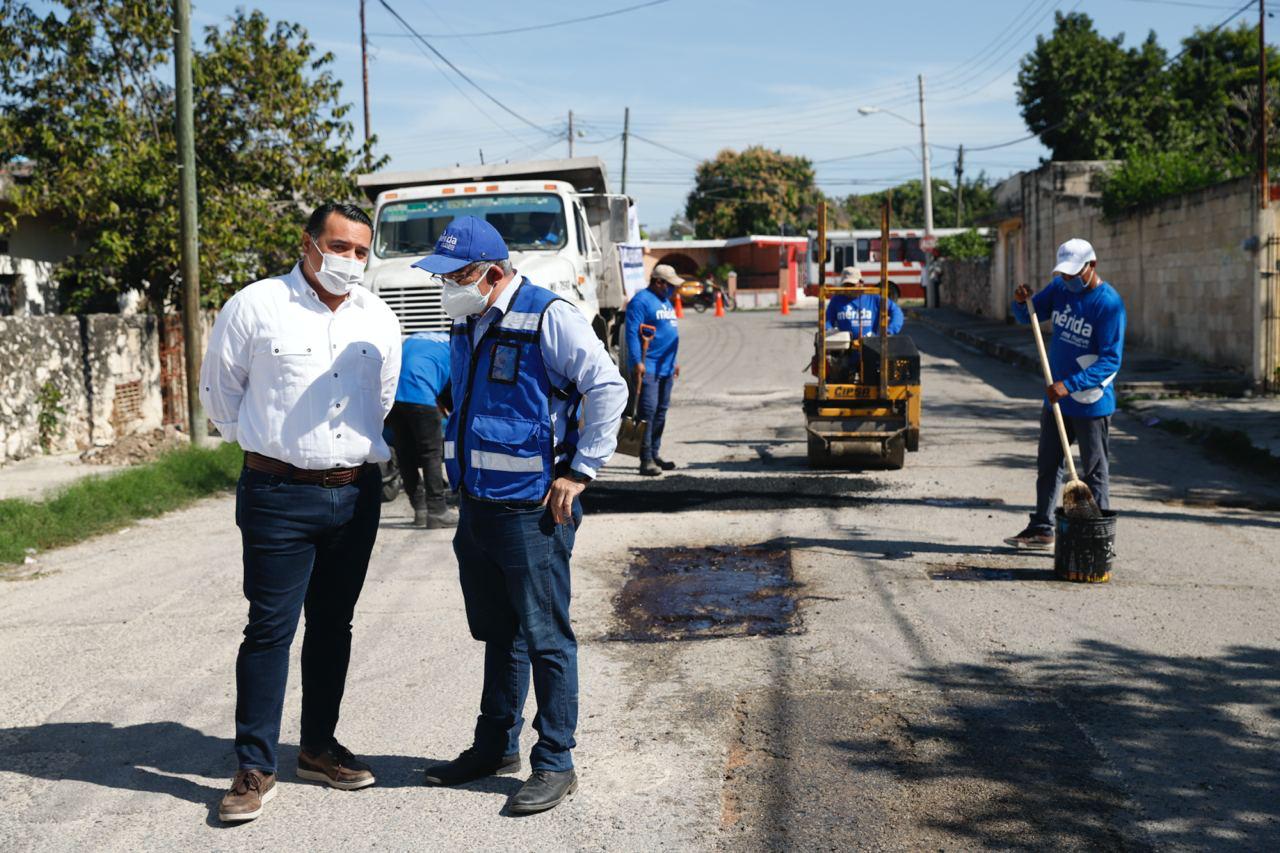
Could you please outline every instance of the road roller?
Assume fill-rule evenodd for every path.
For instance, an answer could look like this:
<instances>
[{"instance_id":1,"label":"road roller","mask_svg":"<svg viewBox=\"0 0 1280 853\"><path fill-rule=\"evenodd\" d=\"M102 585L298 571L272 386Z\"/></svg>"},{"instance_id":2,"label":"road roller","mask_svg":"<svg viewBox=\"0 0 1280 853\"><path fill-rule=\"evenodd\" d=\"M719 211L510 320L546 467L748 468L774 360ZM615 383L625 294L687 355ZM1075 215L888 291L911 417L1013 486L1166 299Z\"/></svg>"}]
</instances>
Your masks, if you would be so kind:
<instances>
[{"instance_id":1,"label":"road roller","mask_svg":"<svg viewBox=\"0 0 1280 853\"><path fill-rule=\"evenodd\" d=\"M906 334L889 335L888 251L880 251L881 274L878 286L825 284L825 269L819 269L818 308L813 371L817 381L805 383L803 400L808 446L808 463L813 468L902 469L906 452L919 450L921 407L920 355L912 339ZM839 295L879 294L880 310L875 332L856 337L847 332L828 331L825 317L829 298ZM887 248L891 202L887 197L882 207L882 237L879 246ZM819 208L818 257L825 259L825 205Z\"/></svg>"}]
</instances>

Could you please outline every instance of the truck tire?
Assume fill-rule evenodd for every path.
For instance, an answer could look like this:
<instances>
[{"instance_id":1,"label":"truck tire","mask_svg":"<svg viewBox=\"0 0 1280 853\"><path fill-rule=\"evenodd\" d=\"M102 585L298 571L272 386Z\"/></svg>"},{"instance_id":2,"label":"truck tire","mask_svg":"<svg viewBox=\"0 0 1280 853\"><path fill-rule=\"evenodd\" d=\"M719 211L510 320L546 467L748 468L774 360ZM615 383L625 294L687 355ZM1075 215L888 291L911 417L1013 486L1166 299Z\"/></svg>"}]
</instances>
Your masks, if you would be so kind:
<instances>
[{"instance_id":1,"label":"truck tire","mask_svg":"<svg viewBox=\"0 0 1280 853\"><path fill-rule=\"evenodd\" d=\"M893 282L889 282L888 289L889 298L893 301L896 302L900 301L900 291L897 285Z\"/></svg>"}]
</instances>

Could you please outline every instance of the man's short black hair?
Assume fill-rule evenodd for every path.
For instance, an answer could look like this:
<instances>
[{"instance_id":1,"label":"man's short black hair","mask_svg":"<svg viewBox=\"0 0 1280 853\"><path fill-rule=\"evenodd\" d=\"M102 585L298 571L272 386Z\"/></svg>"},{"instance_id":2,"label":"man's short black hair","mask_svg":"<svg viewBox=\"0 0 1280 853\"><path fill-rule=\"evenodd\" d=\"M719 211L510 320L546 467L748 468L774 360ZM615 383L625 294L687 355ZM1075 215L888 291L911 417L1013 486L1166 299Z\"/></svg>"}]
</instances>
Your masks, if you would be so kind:
<instances>
[{"instance_id":1,"label":"man's short black hair","mask_svg":"<svg viewBox=\"0 0 1280 853\"><path fill-rule=\"evenodd\" d=\"M372 231L372 223L370 217L359 207L353 204L333 201L326 201L315 209L311 214L305 227L305 231L314 239L319 237L323 233L326 221L330 214L337 214L351 221L368 226Z\"/></svg>"}]
</instances>

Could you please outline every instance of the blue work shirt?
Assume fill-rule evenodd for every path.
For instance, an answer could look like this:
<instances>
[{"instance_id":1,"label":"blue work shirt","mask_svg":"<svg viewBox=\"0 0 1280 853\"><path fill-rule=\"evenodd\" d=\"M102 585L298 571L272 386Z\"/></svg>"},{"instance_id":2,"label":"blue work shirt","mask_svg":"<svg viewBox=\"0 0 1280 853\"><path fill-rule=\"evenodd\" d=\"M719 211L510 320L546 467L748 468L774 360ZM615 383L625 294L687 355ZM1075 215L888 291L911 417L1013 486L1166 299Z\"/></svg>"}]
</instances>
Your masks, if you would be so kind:
<instances>
[{"instance_id":1,"label":"blue work shirt","mask_svg":"<svg viewBox=\"0 0 1280 853\"><path fill-rule=\"evenodd\" d=\"M578 307L566 301L558 300L548 307L542 319L539 340L543 359L551 384L558 388L574 386L583 397L581 417L583 421L574 458L571 464L573 470L594 479L616 449L618 428L628 399L627 386L588 320ZM474 349L490 325L505 315L522 277L516 271L513 278L491 306L474 323L472 343ZM560 444L567 433L567 419L570 401L557 398L552 401L550 414L555 444ZM530 331L538 330L538 316L523 317ZM462 394L466 389L455 389L455 404L461 404Z\"/></svg>"},{"instance_id":2,"label":"blue work shirt","mask_svg":"<svg viewBox=\"0 0 1280 853\"><path fill-rule=\"evenodd\" d=\"M406 338L402 345L402 366L395 398L397 402L425 405L435 405L439 394L450 381L450 353L448 332L418 332Z\"/></svg>"},{"instance_id":3,"label":"blue work shirt","mask_svg":"<svg viewBox=\"0 0 1280 853\"><path fill-rule=\"evenodd\" d=\"M1045 288L1031 297L1038 319L1050 318L1052 326L1052 336L1048 349L1051 373L1055 381L1061 381L1071 395L1058 401L1063 415L1079 417L1100 417L1113 414L1116 407L1114 380L1121 366L1126 320L1125 307L1119 294L1110 284L1103 282L1080 293L1071 293L1059 277L1055 277ZM1026 305L1014 301L1013 312L1018 323L1029 324L1030 315Z\"/></svg>"},{"instance_id":4,"label":"blue work shirt","mask_svg":"<svg viewBox=\"0 0 1280 853\"><path fill-rule=\"evenodd\" d=\"M837 294L829 301L826 312L826 321L828 328L850 332L853 338L879 334L880 313L881 309L880 296L873 294ZM904 326L904 316L897 304L890 299L889 304L889 321L888 334L893 335L899 334Z\"/></svg>"},{"instance_id":5,"label":"blue work shirt","mask_svg":"<svg viewBox=\"0 0 1280 853\"><path fill-rule=\"evenodd\" d=\"M640 325L654 326L655 331L648 344L648 350L644 357L646 378L665 378L673 375L677 363L678 341L678 323L674 307L669 299L658 296L649 287L631 296L626 312L627 351L630 369L634 370L644 351L640 333Z\"/></svg>"}]
</instances>

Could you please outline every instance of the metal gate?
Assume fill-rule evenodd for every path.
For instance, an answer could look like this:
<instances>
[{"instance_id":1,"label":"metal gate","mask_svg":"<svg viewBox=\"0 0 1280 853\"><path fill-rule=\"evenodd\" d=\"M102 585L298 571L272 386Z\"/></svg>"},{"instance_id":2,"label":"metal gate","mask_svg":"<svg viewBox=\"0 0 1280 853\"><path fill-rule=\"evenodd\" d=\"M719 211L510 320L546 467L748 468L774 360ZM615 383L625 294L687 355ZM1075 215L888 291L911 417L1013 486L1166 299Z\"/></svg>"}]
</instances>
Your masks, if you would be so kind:
<instances>
[{"instance_id":1,"label":"metal gate","mask_svg":"<svg viewBox=\"0 0 1280 853\"><path fill-rule=\"evenodd\" d=\"M163 410L163 424L175 425L185 430L187 426L187 406L183 325L181 314L165 314L162 319L159 350L160 364L160 380Z\"/></svg>"}]
</instances>

